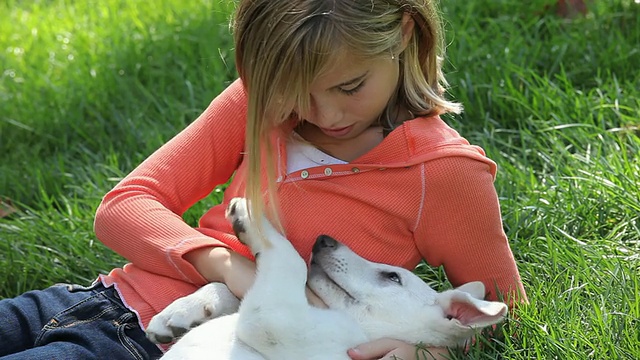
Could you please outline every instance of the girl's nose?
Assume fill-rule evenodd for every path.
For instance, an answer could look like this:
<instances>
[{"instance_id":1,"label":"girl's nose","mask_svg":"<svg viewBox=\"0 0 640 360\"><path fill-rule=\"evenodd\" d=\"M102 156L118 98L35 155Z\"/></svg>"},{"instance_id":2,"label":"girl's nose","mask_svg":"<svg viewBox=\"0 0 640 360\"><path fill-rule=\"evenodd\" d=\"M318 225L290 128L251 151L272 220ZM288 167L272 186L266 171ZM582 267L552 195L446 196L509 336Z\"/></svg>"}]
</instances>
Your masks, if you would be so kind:
<instances>
[{"instance_id":1,"label":"girl's nose","mask_svg":"<svg viewBox=\"0 0 640 360\"><path fill-rule=\"evenodd\" d=\"M326 128L332 128L341 123L343 115L339 105L329 99L311 99L310 117L305 118L313 124L319 127Z\"/></svg>"}]
</instances>

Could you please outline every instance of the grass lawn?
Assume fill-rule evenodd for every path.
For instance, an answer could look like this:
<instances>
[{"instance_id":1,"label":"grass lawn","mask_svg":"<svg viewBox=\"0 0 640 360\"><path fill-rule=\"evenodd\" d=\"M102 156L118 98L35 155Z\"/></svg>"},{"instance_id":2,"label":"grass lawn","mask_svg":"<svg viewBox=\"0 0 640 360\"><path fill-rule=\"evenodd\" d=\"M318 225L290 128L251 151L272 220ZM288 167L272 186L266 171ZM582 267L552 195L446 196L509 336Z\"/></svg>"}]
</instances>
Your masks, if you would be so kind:
<instances>
[{"instance_id":1,"label":"grass lawn","mask_svg":"<svg viewBox=\"0 0 640 360\"><path fill-rule=\"evenodd\" d=\"M465 114L445 119L472 142L482 146L500 166L496 186L500 195L505 227L530 299L504 327L506 338L471 351L474 358L640 359L640 70L640 5L633 0L592 1L589 15L571 20L559 18L544 7L553 0L518 1L514 0L476 1L444 0L442 10L447 20L448 54L446 69L452 97L464 103ZM89 283L99 273L124 264L124 260L97 241L92 231L93 214L103 194L155 149L194 119L235 76L231 39L227 24L233 5L222 0L85 1L8 0L0 3L0 266L0 299L59 282ZM220 188L184 215L186 221L194 225L201 213L220 198ZM418 271L441 276L441 271L423 266Z\"/></svg>"}]
</instances>

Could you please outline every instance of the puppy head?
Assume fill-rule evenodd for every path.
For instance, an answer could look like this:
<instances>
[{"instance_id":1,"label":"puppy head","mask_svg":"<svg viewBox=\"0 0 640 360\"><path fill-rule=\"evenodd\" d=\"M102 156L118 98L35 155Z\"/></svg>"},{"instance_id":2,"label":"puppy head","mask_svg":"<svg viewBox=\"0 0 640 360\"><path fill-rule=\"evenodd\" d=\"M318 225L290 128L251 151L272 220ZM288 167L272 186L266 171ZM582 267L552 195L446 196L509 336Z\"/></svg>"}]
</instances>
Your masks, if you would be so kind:
<instances>
[{"instance_id":1,"label":"puppy head","mask_svg":"<svg viewBox=\"0 0 640 360\"><path fill-rule=\"evenodd\" d=\"M421 343L431 346L453 346L463 343L479 329L500 322L507 314L507 306L502 303L482 300L485 293L484 285L479 282L468 283L459 288L439 293L434 290L412 272L398 267L367 261L333 238L323 235L318 238L314 247L310 269L308 283L312 290L332 309L343 311L356 320L371 339L389 337L413 343Z\"/></svg>"}]
</instances>

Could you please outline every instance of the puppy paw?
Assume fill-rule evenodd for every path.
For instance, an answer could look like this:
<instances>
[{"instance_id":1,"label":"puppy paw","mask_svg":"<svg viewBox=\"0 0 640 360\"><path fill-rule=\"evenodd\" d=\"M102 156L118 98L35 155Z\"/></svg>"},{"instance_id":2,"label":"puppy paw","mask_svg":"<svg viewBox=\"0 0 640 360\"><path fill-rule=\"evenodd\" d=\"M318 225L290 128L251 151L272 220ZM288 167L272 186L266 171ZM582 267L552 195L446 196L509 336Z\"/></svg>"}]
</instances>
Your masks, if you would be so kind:
<instances>
[{"instance_id":1,"label":"puppy paw","mask_svg":"<svg viewBox=\"0 0 640 360\"><path fill-rule=\"evenodd\" d=\"M211 319L236 312L239 306L239 301L228 289L224 283L212 283L205 286L192 294L176 300L155 316L151 320L145 331L147 336L152 342L162 344L170 343L174 341L191 329Z\"/></svg>"},{"instance_id":2,"label":"puppy paw","mask_svg":"<svg viewBox=\"0 0 640 360\"><path fill-rule=\"evenodd\" d=\"M189 309L179 299L170 305L161 312L152 318L146 330L146 335L152 342L162 344L170 343L176 340L191 329L212 318L213 310L205 304Z\"/></svg>"},{"instance_id":3,"label":"puppy paw","mask_svg":"<svg viewBox=\"0 0 640 360\"><path fill-rule=\"evenodd\" d=\"M248 201L244 198L233 198L230 202L225 212L226 217L231 224L236 235L241 242L247 246L251 246L251 240L254 236L253 224L249 216Z\"/></svg>"}]
</instances>

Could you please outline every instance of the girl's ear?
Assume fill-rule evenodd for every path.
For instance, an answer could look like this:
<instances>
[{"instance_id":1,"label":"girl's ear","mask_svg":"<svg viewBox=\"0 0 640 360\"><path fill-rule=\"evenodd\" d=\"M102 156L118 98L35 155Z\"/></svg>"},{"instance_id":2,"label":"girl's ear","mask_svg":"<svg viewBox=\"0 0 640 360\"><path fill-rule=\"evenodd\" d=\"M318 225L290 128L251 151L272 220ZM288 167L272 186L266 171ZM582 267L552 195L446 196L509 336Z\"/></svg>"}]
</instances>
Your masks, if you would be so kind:
<instances>
[{"instance_id":1,"label":"girl's ear","mask_svg":"<svg viewBox=\"0 0 640 360\"><path fill-rule=\"evenodd\" d=\"M401 53L406 48L413 35L414 25L415 27L415 22L411 15L406 11L403 15L401 24L402 36L402 40Z\"/></svg>"}]
</instances>

